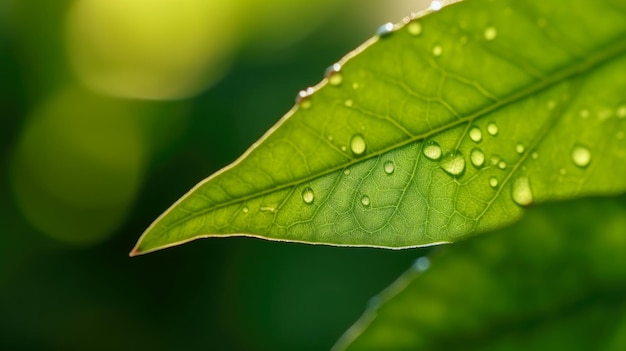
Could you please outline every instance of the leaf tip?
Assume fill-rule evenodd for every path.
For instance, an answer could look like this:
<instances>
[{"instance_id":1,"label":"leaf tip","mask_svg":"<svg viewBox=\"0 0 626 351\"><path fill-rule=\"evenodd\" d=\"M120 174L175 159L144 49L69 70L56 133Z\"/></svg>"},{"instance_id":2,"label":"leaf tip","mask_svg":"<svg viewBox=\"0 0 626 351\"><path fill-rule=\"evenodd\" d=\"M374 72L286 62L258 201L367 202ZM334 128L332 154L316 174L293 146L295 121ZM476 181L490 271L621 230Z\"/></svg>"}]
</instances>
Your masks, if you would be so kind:
<instances>
[{"instance_id":1,"label":"leaf tip","mask_svg":"<svg viewBox=\"0 0 626 351\"><path fill-rule=\"evenodd\" d=\"M129 257L133 257L138 256L143 254L145 252L143 252L139 249L139 245L136 245L131 251L129 254Z\"/></svg>"}]
</instances>

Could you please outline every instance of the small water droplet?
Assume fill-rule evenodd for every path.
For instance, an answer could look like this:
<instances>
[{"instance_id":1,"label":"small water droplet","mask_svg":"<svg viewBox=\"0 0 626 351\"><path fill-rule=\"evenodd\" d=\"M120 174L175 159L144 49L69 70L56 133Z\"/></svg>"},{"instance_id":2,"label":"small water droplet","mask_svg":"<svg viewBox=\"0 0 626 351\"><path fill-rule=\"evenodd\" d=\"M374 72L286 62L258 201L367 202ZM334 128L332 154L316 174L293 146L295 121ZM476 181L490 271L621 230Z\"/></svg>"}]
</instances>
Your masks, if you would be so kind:
<instances>
[{"instance_id":1,"label":"small water droplet","mask_svg":"<svg viewBox=\"0 0 626 351\"><path fill-rule=\"evenodd\" d=\"M562 168L559 170L559 174L563 176L564 174L565 176L567 172L565 168Z\"/></svg>"},{"instance_id":2,"label":"small water droplet","mask_svg":"<svg viewBox=\"0 0 626 351\"><path fill-rule=\"evenodd\" d=\"M262 212L268 212L275 213L276 211L276 207L272 206L263 206L258 209Z\"/></svg>"},{"instance_id":3,"label":"small water droplet","mask_svg":"<svg viewBox=\"0 0 626 351\"><path fill-rule=\"evenodd\" d=\"M500 161L501 160L499 156L494 154L494 156L493 154L491 158L490 161L491 159L491 164L493 165L497 165Z\"/></svg>"},{"instance_id":4,"label":"small water droplet","mask_svg":"<svg viewBox=\"0 0 626 351\"><path fill-rule=\"evenodd\" d=\"M481 149L477 149L479 148L473 148L470 154L470 159L472 164L477 168L481 168L484 164L485 160L485 156Z\"/></svg>"},{"instance_id":5,"label":"small water droplet","mask_svg":"<svg viewBox=\"0 0 626 351\"><path fill-rule=\"evenodd\" d=\"M583 168L588 166L591 160L591 155L590 151L587 147L580 145L576 145L572 150L571 154L572 160L576 166L580 167L584 167Z\"/></svg>"},{"instance_id":6,"label":"small water droplet","mask_svg":"<svg viewBox=\"0 0 626 351\"><path fill-rule=\"evenodd\" d=\"M389 22L382 25L377 29L376 34L377 35L382 38L383 37L385 37L392 33L394 29L394 25L391 23Z\"/></svg>"},{"instance_id":7,"label":"small water droplet","mask_svg":"<svg viewBox=\"0 0 626 351\"><path fill-rule=\"evenodd\" d=\"M364 206L369 206L370 204L370 199L367 195L363 195L365 196L362 196L361 200L361 204Z\"/></svg>"},{"instance_id":8,"label":"small water droplet","mask_svg":"<svg viewBox=\"0 0 626 351\"><path fill-rule=\"evenodd\" d=\"M435 57L437 57L441 56L443 50L441 46L439 45L435 45L433 48L432 52Z\"/></svg>"},{"instance_id":9,"label":"small water droplet","mask_svg":"<svg viewBox=\"0 0 626 351\"><path fill-rule=\"evenodd\" d=\"M359 156L363 155L366 149L366 143L364 137L360 134L356 134L351 138L350 143L350 148L352 152L355 156Z\"/></svg>"},{"instance_id":10,"label":"small water droplet","mask_svg":"<svg viewBox=\"0 0 626 351\"><path fill-rule=\"evenodd\" d=\"M438 143L434 141L427 141L423 149L423 153L428 159L433 160L437 160L441 159L442 151Z\"/></svg>"},{"instance_id":11,"label":"small water droplet","mask_svg":"<svg viewBox=\"0 0 626 351\"><path fill-rule=\"evenodd\" d=\"M385 173L389 175L393 173L395 169L395 166L393 161L389 160L390 161L386 161L383 166L384 170Z\"/></svg>"},{"instance_id":12,"label":"small water droplet","mask_svg":"<svg viewBox=\"0 0 626 351\"><path fill-rule=\"evenodd\" d=\"M549 100L547 104L547 108L550 110L553 110L556 106L556 102L553 100Z\"/></svg>"},{"instance_id":13,"label":"small water droplet","mask_svg":"<svg viewBox=\"0 0 626 351\"><path fill-rule=\"evenodd\" d=\"M439 11L442 7L443 5L441 1L433 0L435 1L431 1L431 3L430 8L434 11Z\"/></svg>"},{"instance_id":14,"label":"small water droplet","mask_svg":"<svg viewBox=\"0 0 626 351\"><path fill-rule=\"evenodd\" d=\"M531 153L531 158L536 160L536 158L537 160L539 156L537 152L535 151Z\"/></svg>"},{"instance_id":15,"label":"small water droplet","mask_svg":"<svg viewBox=\"0 0 626 351\"><path fill-rule=\"evenodd\" d=\"M470 139L475 142L477 143L481 141L482 139L482 133L479 127L475 126L474 126L469 130L468 134Z\"/></svg>"},{"instance_id":16,"label":"small water droplet","mask_svg":"<svg viewBox=\"0 0 626 351\"><path fill-rule=\"evenodd\" d=\"M502 169L502 170L506 169L507 166L505 162L504 161L500 161L498 164L498 168Z\"/></svg>"},{"instance_id":17,"label":"small water droplet","mask_svg":"<svg viewBox=\"0 0 626 351\"><path fill-rule=\"evenodd\" d=\"M349 99L348 99L344 101L344 105L347 107L352 107L353 105L353 100Z\"/></svg>"},{"instance_id":18,"label":"small water droplet","mask_svg":"<svg viewBox=\"0 0 626 351\"><path fill-rule=\"evenodd\" d=\"M484 38L489 41L494 40L497 36L497 29L494 27L493 27L489 26L491 27L487 27L484 32Z\"/></svg>"},{"instance_id":19,"label":"small water droplet","mask_svg":"<svg viewBox=\"0 0 626 351\"><path fill-rule=\"evenodd\" d=\"M337 86L341 84L343 80L343 76L341 72L341 66L339 63L335 63L327 68L325 72L325 76L327 79L330 85Z\"/></svg>"},{"instance_id":20,"label":"small water droplet","mask_svg":"<svg viewBox=\"0 0 626 351\"><path fill-rule=\"evenodd\" d=\"M622 105L618 107L616 111L616 114L618 118L626 118L626 105Z\"/></svg>"},{"instance_id":21,"label":"small water droplet","mask_svg":"<svg viewBox=\"0 0 626 351\"><path fill-rule=\"evenodd\" d=\"M412 266L413 269L418 272L423 272L429 269L430 265L430 260L426 257L418 257L420 258L416 259Z\"/></svg>"},{"instance_id":22,"label":"small water droplet","mask_svg":"<svg viewBox=\"0 0 626 351\"><path fill-rule=\"evenodd\" d=\"M585 119L589 118L590 114L589 110L585 109L582 109L579 114L581 118Z\"/></svg>"},{"instance_id":23,"label":"small water droplet","mask_svg":"<svg viewBox=\"0 0 626 351\"><path fill-rule=\"evenodd\" d=\"M343 173L344 173L345 177L346 176L350 175L351 171L350 169L345 169Z\"/></svg>"},{"instance_id":24,"label":"small water droplet","mask_svg":"<svg viewBox=\"0 0 626 351\"><path fill-rule=\"evenodd\" d=\"M497 178L493 177L492 176L489 180L489 184L492 188L496 188L498 186L498 182Z\"/></svg>"},{"instance_id":25,"label":"small water droplet","mask_svg":"<svg viewBox=\"0 0 626 351\"><path fill-rule=\"evenodd\" d=\"M597 113L597 118L601 121L603 121L609 119L613 114L613 110L606 108L601 108Z\"/></svg>"},{"instance_id":26,"label":"small water droplet","mask_svg":"<svg viewBox=\"0 0 626 351\"><path fill-rule=\"evenodd\" d=\"M530 185L529 178L524 176L518 178L513 182L512 189L512 197L513 201L519 205L523 206L527 206L533 204L533 196Z\"/></svg>"},{"instance_id":27,"label":"small water droplet","mask_svg":"<svg viewBox=\"0 0 626 351\"><path fill-rule=\"evenodd\" d=\"M347 147L344 145L343 144L340 148L341 150L345 152L346 150L347 152Z\"/></svg>"},{"instance_id":28,"label":"small water droplet","mask_svg":"<svg viewBox=\"0 0 626 351\"><path fill-rule=\"evenodd\" d=\"M461 176L465 170L465 160L459 151L451 152L444 156L441 162L441 166L444 171L449 174L453 176Z\"/></svg>"},{"instance_id":29,"label":"small water droplet","mask_svg":"<svg viewBox=\"0 0 626 351\"><path fill-rule=\"evenodd\" d=\"M355 82L352 83L352 87L355 91L356 90L359 88L359 83Z\"/></svg>"},{"instance_id":30,"label":"small water droplet","mask_svg":"<svg viewBox=\"0 0 626 351\"><path fill-rule=\"evenodd\" d=\"M327 138L331 143L334 139L335 138L331 135L330 134Z\"/></svg>"},{"instance_id":31,"label":"small water droplet","mask_svg":"<svg viewBox=\"0 0 626 351\"><path fill-rule=\"evenodd\" d=\"M490 122L487 126L487 130L490 135L495 136L499 133L498 127L495 122Z\"/></svg>"},{"instance_id":32,"label":"small water droplet","mask_svg":"<svg viewBox=\"0 0 626 351\"><path fill-rule=\"evenodd\" d=\"M248 213L249 212L249 208L246 206L245 205L242 209L243 214L244 213Z\"/></svg>"},{"instance_id":33,"label":"small water droplet","mask_svg":"<svg viewBox=\"0 0 626 351\"><path fill-rule=\"evenodd\" d=\"M519 154L523 154L525 150L525 148L523 144L519 143L516 146L516 152Z\"/></svg>"},{"instance_id":34,"label":"small water droplet","mask_svg":"<svg viewBox=\"0 0 626 351\"><path fill-rule=\"evenodd\" d=\"M422 32L422 26L420 22L418 21L411 21L407 26L407 30L409 33L410 34L414 36L419 36Z\"/></svg>"},{"instance_id":35,"label":"small water droplet","mask_svg":"<svg viewBox=\"0 0 626 351\"><path fill-rule=\"evenodd\" d=\"M307 88L307 89L299 91L297 95L295 100L296 104L300 105L301 108L307 109L311 107L311 102L309 98L314 92L314 88L310 87Z\"/></svg>"},{"instance_id":36,"label":"small water droplet","mask_svg":"<svg viewBox=\"0 0 626 351\"><path fill-rule=\"evenodd\" d=\"M302 191L302 198L305 204L312 204L314 200L314 193L313 191L309 186Z\"/></svg>"}]
</instances>

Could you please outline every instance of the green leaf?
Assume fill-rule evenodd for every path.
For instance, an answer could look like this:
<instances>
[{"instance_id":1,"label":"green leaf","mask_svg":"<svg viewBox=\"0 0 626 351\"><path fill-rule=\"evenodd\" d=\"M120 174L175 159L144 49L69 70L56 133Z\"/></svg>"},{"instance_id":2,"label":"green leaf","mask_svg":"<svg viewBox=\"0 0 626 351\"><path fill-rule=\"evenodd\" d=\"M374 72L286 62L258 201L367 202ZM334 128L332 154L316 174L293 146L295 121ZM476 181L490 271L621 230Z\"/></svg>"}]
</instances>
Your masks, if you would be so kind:
<instances>
[{"instance_id":1,"label":"green leaf","mask_svg":"<svg viewBox=\"0 0 626 351\"><path fill-rule=\"evenodd\" d=\"M203 237L243 235L283 241L401 248L455 241L468 235L502 226L519 218L524 207L533 203L597 194L619 193L626 189L626 12L626 0L601 1L573 0L565 4L553 1L503 1L469 0L448 6L437 12L416 15L407 25L396 25L392 33L384 31L344 58L319 85L301 93L299 102L286 116L236 162L197 185L148 228L131 254L140 254Z\"/></svg>"},{"instance_id":2,"label":"green leaf","mask_svg":"<svg viewBox=\"0 0 626 351\"><path fill-rule=\"evenodd\" d=\"M500 232L476 237L452 246L442 247L432 255L429 269L424 258L375 299L373 305L335 346L336 350L626 350L626 254L626 235L626 196L614 199L596 199L545 205L541 208L532 209L522 221Z\"/></svg>"}]
</instances>

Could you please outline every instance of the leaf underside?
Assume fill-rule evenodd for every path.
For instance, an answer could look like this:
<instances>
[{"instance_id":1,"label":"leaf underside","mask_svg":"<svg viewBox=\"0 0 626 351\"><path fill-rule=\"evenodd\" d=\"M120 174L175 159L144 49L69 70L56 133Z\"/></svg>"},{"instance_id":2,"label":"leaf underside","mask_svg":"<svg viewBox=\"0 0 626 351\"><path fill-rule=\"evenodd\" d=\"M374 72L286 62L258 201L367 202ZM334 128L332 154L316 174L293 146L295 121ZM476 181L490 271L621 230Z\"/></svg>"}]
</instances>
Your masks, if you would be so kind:
<instances>
[{"instance_id":1,"label":"leaf underside","mask_svg":"<svg viewBox=\"0 0 626 351\"><path fill-rule=\"evenodd\" d=\"M564 4L549 0L511 1L467 0L433 12L424 12L395 26L393 31L375 37L339 62L341 70L331 74L301 99L287 115L237 161L194 187L151 225L141 237L131 255L145 253L203 237L245 235L274 240L340 245L403 248L455 241L472 234L497 228L516 220L529 204L596 194L620 193L626 189L626 0L601 1L574 0Z\"/></svg>"},{"instance_id":2,"label":"leaf underside","mask_svg":"<svg viewBox=\"0 0 626 351\"><path fill-rule=\"evenodd\" d=\"M390 287L374 299L369 309L335 346L334 350L588 350L626 350L626 313L624 298L626 291L626 238L626 196L615 199L588 199L571 202L545 205L541 210L533 209L523 220L500 233L479 236L455 245L442 248L434 254L429 268L419 264L404 274Z\"/></svg>"}]
</instances>

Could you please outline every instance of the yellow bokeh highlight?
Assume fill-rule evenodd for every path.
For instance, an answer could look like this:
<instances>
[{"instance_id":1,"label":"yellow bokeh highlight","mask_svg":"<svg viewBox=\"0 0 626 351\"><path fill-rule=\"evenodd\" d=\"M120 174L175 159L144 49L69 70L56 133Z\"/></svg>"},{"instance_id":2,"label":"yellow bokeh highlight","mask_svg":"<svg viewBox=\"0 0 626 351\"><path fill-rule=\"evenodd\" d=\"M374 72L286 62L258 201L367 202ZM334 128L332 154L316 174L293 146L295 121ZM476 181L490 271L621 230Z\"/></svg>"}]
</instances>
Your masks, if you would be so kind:
<instances>
[{"instance_id":1,"label":"yellow bokeh highlight","mask_svg":"<svg viewBox=\"0 0 626 351\"><path fill-rule=\"evenodd\" d=\"M236 44L236 1L183 0L77 0L68 12L66 23L66 43L71 63L80 81L93 90L110 95L146 99L178 99L192 96L205 88L223 75L225 66Z\"/></svg>"},{"instance_id":2,"label":"yellow bokeh highlight","mask_svg":"<svg viewBox=\"0 0 626 351\"><path fill-rule=\"evenodd\" d=\"M135 116L125 101L104 98L76 89L67 89L41 105L29 117L20 135L11 166L11 183L18 207L29 222L40 231L60 241L82 244L92 244L102 241L113 233L125 218L136 196L142 180L146 153L142 132Z\"/></svg>"}]
</instances>

